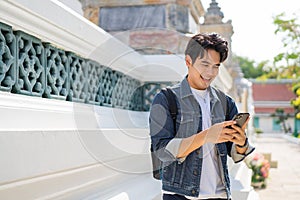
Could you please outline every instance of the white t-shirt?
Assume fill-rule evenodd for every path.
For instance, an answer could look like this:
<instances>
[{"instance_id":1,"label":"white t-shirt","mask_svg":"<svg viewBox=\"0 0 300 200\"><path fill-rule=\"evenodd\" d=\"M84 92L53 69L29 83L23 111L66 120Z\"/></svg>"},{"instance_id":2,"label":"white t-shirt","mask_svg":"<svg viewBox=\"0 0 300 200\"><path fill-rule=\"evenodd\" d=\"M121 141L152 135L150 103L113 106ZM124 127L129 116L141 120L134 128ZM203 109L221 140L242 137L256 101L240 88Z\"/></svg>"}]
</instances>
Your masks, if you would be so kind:
<instances>
[{"instance_id":1,"label":"white t-shirt","mask_svg":"<svg viewBox=\"0 0 300 200\"><path fill-rule=\"evenodd\" d=\"M202 146L203 152L203 157L201 177L200 184L200 192L198 198L191 198L189 199L214 198L227 198L226 191L221 179L221 174L215 144L211 143L206 143ZM200 104L202 115L202 130L208 129L211 125L210 97L208 90L198 90L191 88L196 100Z\"/></svg>"}]
</instances>

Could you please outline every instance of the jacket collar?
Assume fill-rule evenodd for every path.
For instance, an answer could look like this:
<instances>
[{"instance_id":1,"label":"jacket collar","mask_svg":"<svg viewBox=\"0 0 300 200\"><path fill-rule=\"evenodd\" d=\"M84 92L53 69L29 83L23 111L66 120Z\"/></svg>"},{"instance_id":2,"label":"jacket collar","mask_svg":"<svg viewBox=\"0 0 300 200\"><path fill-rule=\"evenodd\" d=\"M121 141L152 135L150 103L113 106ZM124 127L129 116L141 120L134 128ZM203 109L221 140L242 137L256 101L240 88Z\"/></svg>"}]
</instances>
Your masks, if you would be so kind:
<instances>
[{"instance_id":1,"label":"jacket collar","mask_svg":"<svg viewBox=\"0 0 300 200\"><path fill-rule=\"evenodd\" d=\"M190 86L187 80L187 76L181 81L180 86L180 94L182 99L189 96L193 96L193 94L191 90ZM216 91L213 89L214 88L210 86L206 89L208 89L210 95L211 103L212 105L216 103L217 101L221 101L220 100L217 94L216 95Z\"/></svg>"},{"instance_id":2,"label":"jacket collar","mask_svg":"<svg viewBox=\"0 0 300 200\"><path fill-rule=\"evenodd\" d=\"M182 81L180 84L180 95L182 99L189 96L192 96L193 94L191 90L190 86L187 80L187 75Z\"/></svg>"}]
</instances>

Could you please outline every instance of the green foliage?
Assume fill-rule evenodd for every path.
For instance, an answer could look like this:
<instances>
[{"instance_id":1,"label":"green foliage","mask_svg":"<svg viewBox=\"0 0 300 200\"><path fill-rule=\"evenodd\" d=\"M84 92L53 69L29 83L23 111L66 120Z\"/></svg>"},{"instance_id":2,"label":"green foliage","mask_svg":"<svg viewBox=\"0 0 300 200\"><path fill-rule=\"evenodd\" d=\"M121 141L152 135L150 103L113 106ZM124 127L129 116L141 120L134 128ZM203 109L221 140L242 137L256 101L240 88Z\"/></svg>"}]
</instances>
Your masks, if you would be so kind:
<instances>
[{"instance_id":1,"label":"green foliage","mask_svg":"<svg viewBox=\"0 0 300 200\"><path fill-rule=\"evenodd\" d=\"M300 79L299 82L297 82L293 85L292 90L297 96L300 96L300 94L297 94L297 91L300 87Z\"/></svg>"},{"instance_id":2,"label":"green foliage","mask_svg":"<svg viewBox=\"0 0 300 200\"><path fill-rule=\"evenodd\" d=\"M284 36L282 40L284 46L289 46L291 45L290 42L293 41L292 43L294 43L295 42L299 44L300 40L299 39L300 34L299 29L300 31L300 25L296 23L298 23L298 18L294 13L292 18L287 17L285 13L282 13L277 15L273 18L273 22L277 27L275 31L275 34L283 33Z\"/></svg>"},{"instance_id":3,"label":"green foliage","mask_svg":"<svg viewBox=\"0 0 300 200\"><path fill-rule=\"evenodd\" d=\"M290 116L289 114L284 112L284 109L280 108L277 108L275 111L275 113L273 113L272 112L271 117L273 117L277 120L275 122L278 124L282 124L282 126L284 130L285 133L289 133L287 132L289 131L286 125L286 121Z\"/></svg>"},{"instance_id":4,"label":"green foliage","mask_svg":"<svg viewBox=\"0 0 300 200\"><path fill-rule=\"evenodd\" d=\"M296 97L292 99L291 100L290 102L293 107L294 107L295 111L295 120L299 120L300 118L300 80L296 82L293 86L292 91L295 93ZM297 128L295 128L294 135L296 137L298 137L298 132ZM295 127L297 127L296 125Z\"/></svg>"},{"instance_id":5,"label":"green foliage","mask_svg":"<svg viewBox=\"0 0 300 200\"><path fill-rule=\"evenodd\" d=\"M248 58L239 56L235 56L234 58L236 62L238 62L239 66L240 66L245 78L250 78L262 80L271 79L295 79L300 76L300 71L299 66L295 65L287 66L289 67L282 66L278 67L270 65L269 61L263 61L259 63L256 63L255 61ZM283 58L284 54L279 54L273 59L277 62L278 62ZM293 55L290 55L290 57L294 57L294 53Z\"/></svg>"},{"instance_id":6,"label":"green foliage","mask_svg":"<svg viewBox=\"0 0 300 200\"><path fill-rule=\"evenodd\" d=\"M272 63L269 61L264 61L258 64L254 61L247 58L243 57L236 56L235 58L239 64L241 68L245 78L256 78L261 80L272 79L298 79L300 76L300 25L298 22L298 17L294 14L291 18L287 17L285 13L281 13L273 18L273 22L276 27L275 34L281 38L283 48L282 52L275 56Z\"/></svg>"},{"instance_id":7,"label":"green foliage","mask_svg":"<svg viewBox=\"0 0 300 200\"><path fill-rule=\"evenodd\" d=\"M245 78L256 78L262 76L265 72L264 68L265 68L267 61L264 61L258 64L256 64L254 60L250 60L250 59L246 57L236 56L233 58L238 62L239 66L240 66Z\"/></svg>"},{"instance_id":8,"label":"green foliage","mask_svg":"<svg viewBox=\"0 0 300 200\"><path fill-rule=\"evenodd\" d=\"M285 78L292 78L294 79L300 77L300 58L299 60L300 54L300 25L296 13L289 17L287 17L285 13L280 13L282 14L277 15L273 18L273 22L276 27L275 34L281 37L282 43L284 48L282 52L275 56L273 62L275 66L280 69L278 76Z\"/></svg>"},{"instance_id":9,"label":"green foliage","mask_svg":"<svg viewBox=\"0 0 300 200\"><path fill-rule=\"evenodd\" d=\"M262 129L258 128L255 128L255 133L258 134L262 134L263 133Z\"/></svg>"}]
</instances>

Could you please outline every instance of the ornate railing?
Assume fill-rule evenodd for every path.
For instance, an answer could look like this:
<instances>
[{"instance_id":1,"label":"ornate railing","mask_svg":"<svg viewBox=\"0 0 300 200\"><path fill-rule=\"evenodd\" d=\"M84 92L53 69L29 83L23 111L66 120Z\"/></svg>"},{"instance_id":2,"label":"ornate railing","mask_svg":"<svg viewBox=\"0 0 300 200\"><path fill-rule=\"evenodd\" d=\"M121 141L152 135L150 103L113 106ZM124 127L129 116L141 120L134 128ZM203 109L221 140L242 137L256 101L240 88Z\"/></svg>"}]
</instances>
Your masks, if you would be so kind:
<instances>
[{"instance_id":1,"label":"ornate railing","mask_svg":"<svg viewBox=\"0 0 300 200\"><path fill-rule=\"evenodd\" d=\"M155 93L162 87L168 85L168 83L142 83L138 80L100 64L92 60L83 58L71 52L60 49L33 36L18 30L15 31L9 26L0 22L0 90L19 94L77 102L132 110L145 111L149 110L151 101Z\"/></svg>"}]
</instances>

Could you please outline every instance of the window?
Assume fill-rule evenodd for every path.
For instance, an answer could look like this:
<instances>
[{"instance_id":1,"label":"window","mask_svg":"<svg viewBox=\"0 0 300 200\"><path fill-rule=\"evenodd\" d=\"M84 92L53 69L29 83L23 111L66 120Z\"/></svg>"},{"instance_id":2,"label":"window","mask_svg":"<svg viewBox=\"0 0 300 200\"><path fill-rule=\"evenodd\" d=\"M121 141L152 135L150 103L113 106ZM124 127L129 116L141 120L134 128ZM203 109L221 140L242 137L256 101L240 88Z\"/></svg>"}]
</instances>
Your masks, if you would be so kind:
<instances>
[{"instance_id":1,"label":"window","mask_svg":"<svg viewBox=\"0 0 300 200\"><path fill-rule=\"evenodd\" d=\"M253 120L254 126L254 128L260 128L259 123L259 117L254 117L254 122Z\"/></svg>"}]
</instances>

